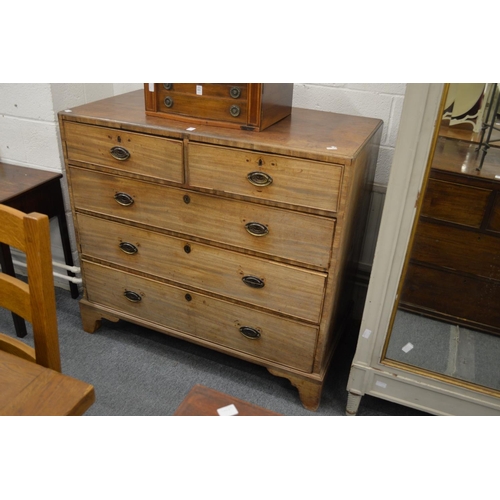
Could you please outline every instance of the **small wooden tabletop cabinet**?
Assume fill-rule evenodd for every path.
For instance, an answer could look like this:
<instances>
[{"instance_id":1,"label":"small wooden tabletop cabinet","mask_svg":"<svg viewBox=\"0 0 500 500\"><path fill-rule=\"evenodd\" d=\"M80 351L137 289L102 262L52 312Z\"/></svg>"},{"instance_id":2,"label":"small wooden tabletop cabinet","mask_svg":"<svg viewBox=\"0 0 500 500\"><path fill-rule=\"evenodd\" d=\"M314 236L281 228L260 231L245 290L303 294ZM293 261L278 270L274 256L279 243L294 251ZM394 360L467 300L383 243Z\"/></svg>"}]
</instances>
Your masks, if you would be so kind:
<instances>
[{"instance_id":1,"label":"small wooden tabletop cabinet","mask_svg":"<svg viewBox=\"0 0 500 500\"><path fill-rule=\"evenodd\" d=\"M368 197L376 164L382 124L380 120L294 108L291 115L260 133L146 116L143 91L136 91L59 113L59 120L84 284L84 297L80 303L84 331L93 332L99 327L101 318L127 320L265 366L272 374L289 379L298 389L303 406L312 410L318 408L325 375L337 341L340 320L348 305L347 277L359 254L367 214Z\"/></svg>"}]
</instances>

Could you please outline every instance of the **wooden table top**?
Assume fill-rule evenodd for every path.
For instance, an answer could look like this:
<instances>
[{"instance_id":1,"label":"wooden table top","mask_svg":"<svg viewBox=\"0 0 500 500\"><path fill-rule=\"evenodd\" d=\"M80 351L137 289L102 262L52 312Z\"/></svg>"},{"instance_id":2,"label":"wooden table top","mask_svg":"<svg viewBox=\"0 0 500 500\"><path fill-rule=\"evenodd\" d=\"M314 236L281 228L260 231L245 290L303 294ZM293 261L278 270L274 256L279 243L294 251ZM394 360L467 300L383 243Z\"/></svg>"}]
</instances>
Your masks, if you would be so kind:
<instances>
[{"instance_id":1,"label":"wooden table top","mask_svg":"<svg viewBox=\"0 0 500 500\"><path fill-rule=\"evenodd\" d=\"M0 416L59 416L82 415L95 401L94 389L92 385L22 359L13 355L0 350Z\"/></svg>"},{"instance_id":2,"label":"wooden table top","mask_svg":"<svg viewBox=\"0 0 500 500\"><path fill-rule=\"evenodd\" d=\"M61 178L63 174L54 172L7 164L0 161L0 203L4 203L12 198L31 190L34 188L53 180Z\"/></svg>"},{"instance_id":3,"label":"wooden table top","mask_svg":"<svg viewBox=\"0 0 500 500\"><path fill-rule=\"evenodd\" d=\"M280 416L279 414L269 410L239 399L229 395L201 385L195 385L190 391L175 412L173 416L218 416L218 409L231 405L235 406L239 416Z\"/></svg>"}]
</instances>

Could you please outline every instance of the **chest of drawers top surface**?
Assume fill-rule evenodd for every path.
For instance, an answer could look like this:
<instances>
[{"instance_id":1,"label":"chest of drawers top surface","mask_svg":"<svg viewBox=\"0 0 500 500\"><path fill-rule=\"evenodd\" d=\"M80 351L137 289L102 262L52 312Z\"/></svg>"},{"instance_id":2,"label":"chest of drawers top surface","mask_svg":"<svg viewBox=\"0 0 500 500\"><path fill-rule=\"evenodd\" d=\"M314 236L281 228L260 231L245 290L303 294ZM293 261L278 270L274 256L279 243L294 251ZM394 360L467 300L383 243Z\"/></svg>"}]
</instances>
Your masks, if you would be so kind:
<instances>
[{"instance_id":1,"label":"chest of drawers top surface","mask_svg":"<svg viewBox=\"0 0 500 500\"><path fill-rule=\"evenodd\" d=\"M139 90L81 106L59 113L63 120L69 120L180 139L187 138L193 141L219 145L229 145L250 150L297 156L304 158L339 164L350 164L382 124L382 120L298 108L294 108L291 115L261 132L227 129L220 127L147 116L144 109L144 92ZM188 131L193 126L195 130Z\"/></svg>"}]
</instances>

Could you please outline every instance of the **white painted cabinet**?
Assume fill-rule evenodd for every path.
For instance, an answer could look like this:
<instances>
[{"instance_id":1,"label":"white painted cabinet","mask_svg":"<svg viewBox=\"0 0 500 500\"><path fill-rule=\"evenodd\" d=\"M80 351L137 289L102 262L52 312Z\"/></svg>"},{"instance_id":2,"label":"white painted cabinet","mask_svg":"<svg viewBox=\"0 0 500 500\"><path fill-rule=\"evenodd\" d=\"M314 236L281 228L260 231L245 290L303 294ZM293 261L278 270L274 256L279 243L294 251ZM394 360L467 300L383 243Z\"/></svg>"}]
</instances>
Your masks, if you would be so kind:
<instances>
[{"instance_id":1,"label":"white painted cabinet","mask_svg":"<svg viewBox=\"0 0 500 500\"><path fill-rule=\"evenodd\" d=\"M472 144L478 139L459 130L460 136L443 138L443 124L441 119L449 86L444 84L408 84L401 122L367 297L357 346L347 386L348 398L346 414L356 415L365 394L405 405L434 415L500 415L500 336L464 325L433 314L431 310L415 313L401 310L399 297L410 276L407 271L415 238L415 229L422 214L421 208L431 170L436 168L435 161L438 141L454 140ZM476 177L482 174L474 169L475 154L471 151L460 167L465 174ZM494 176L495 170L500 179L500 163L495 158L500 155L500 148L491 148L487 157ZM500 199L500 192L493 191L488 199L493 211ZM472 295L468 298L472 304L483 299ZM443 224L443 231L454 226L447 222ZM456 210L468 210L464 205ZM485 258L479 253L477 259Z\"/></svg>"}]
</instances>

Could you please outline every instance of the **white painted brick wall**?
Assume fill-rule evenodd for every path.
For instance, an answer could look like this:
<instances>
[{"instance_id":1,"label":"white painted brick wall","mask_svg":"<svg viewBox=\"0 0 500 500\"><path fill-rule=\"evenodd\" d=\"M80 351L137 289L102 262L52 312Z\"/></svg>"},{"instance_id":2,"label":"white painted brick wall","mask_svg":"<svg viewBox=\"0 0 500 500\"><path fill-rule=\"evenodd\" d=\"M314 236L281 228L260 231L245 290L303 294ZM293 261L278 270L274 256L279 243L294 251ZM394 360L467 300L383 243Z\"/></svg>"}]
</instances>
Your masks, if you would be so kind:
<instances>
[{"instance_id":1,"label":"white painted brick wall","mask_svg":"<svg viewBox=\"0 0 500 500\"><path fill-rule=\"evenodd\" d=\"M343 83L304 83L294 85L294 94L293 105L297 107L368 117L378 118L384 121L383 134L381 140L381 145L375 178L375 183L386 186L388 182L389 176L404 97L407 84L385 84L381 83L367 84Z\"/></svg>"},{"instance_id":2,"label":"white painted brick wall","mask_svg":"<svg viewBox=\"0 0 500 500\"><path fill-rule=\"evenodd\" d=\"M115 95L143 88L143 83L31 83L14 84L0 84L0 160L17 165L60 172L64 172L62 151L60 147L57 112L83 104ZM297 107L378 118L384 121L383 135L375 177L378 193L387 185L395 145L406 85L393 83L386 84L382 83L299 83L294 86L293 106ZM51 232L54 259L63 262L62 249L56 222L52 220ZM75 247L72 219L69 208L67 191L64 187L64 193L73 248ZM67 286L66 282L58 283L61 286ZM75 264L78 256L74 251Z\"/></svg>"}]
</instances>

